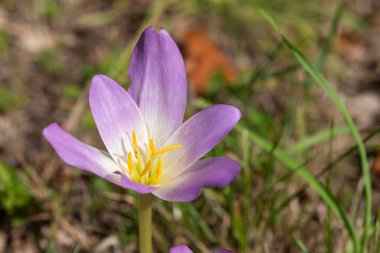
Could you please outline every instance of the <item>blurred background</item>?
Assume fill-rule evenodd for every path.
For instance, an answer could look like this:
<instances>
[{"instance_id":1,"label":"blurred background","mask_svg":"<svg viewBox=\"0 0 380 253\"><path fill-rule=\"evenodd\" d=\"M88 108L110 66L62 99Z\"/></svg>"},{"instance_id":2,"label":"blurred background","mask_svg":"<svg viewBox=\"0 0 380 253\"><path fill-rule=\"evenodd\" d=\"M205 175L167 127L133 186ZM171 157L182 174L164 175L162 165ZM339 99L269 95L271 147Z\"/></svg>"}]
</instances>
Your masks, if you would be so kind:
<instances>
[{"instance_id":1,"label":"blurred background","mask_svg":"<svg viewBox=\"0 0 380 253\"><path fill-rule=\"evenodd\" d=\"M0 4L0 252L97 252L137 252L137 223L136 194L122 189L92 175L65 165L42 137L42 129L52 122L58 122L68 131L83 141L99 148L104 148L96 129L88 105L88 86L93 75L98 72L108 75L128 88L128 65L133 48L143 29L150 24L160 25L169 31L182 51L188 73L189 95L187 117L206 106L217 103L233 104L244 112L240 125L208 155L226 155L241 162L243 169L237 179L223 190L211 189L203 190L201 197L192 203L168 203L154 199L154 246L157 252L167 252L173 244L187 244L196 252L206 252L219 247L231 248L238 252L353 252L349 229L320 196L320 192L296 172L302 167L321 183L321 187L337 200L336 205L347 214L358 234L362 233L364 214L363 179L355 142L339 111L320 86L312 80L293 56L279 35L259 11L263 10L273 17L289 40L310 59L316 69L322 72L344 101L365 142L372 180L372 210L371 231L366 253L380 253L380 137L380 2L375 0L350 1L324 0L208 0L188 1L170 0L158 1L42 0L20 1L2 0Z\"/></svg>"}]
</instances>

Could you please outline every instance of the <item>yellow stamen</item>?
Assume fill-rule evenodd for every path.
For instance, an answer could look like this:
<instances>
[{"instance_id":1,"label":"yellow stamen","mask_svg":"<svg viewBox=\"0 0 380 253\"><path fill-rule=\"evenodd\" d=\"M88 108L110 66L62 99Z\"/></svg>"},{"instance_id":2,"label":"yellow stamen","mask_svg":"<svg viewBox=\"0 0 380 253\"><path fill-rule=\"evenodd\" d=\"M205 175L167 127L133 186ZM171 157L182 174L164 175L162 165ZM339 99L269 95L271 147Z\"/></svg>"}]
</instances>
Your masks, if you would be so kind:
<instances>
[{"instance_id":1,"label":"yellow stamen","mask_svg":"<svg viewBox=\"0 0 380 253\"><path fill-rule=\"evenodd\" d=\"M134 166L133 160L132 159L132 155L130 151L128 154L128 167L129 173L132 173Z\"/></svg>"},{"instance_id":2,"label":"yellow stamen","mask_svg":"<svg viewBox=\"0 0 380 253\"><path fill-rule=\"evenodd\" d=\"M133 131L132 138L133 147L136 159L137 159L137 158L139 151L137 141L136 133L137 132Z\"/></svg>"},{"instance_id":3,"label":"yellow stamen","mask_svg":"<svg viewBox=\"0 0 380 253\"><path fill-rule=\"evenodd\" d=\"M141 175L142 172L144 168L144 165L140 154L138 152L137 154L137 163L136 163L139 174Z\"/></svg>"},{"instance_id":4,"label":"yellow stamen","mask_svg":"<svg viewBox=\"0 0 380 253\"><path fill-rule=\"evenodd\" d=\"M132 149L127 155L127 161L128 171L130 178L134 181L139 183L152 185L157 184L161 177L163 172L163 164L162 155L168 152L178 148L182 148L182 145L173 145L164 147L157 151L153 139L149 137L149 142L143 144L139 146L136 133L134 130L132 133Z\"/></svg>"},{"instance_id":5,"label":"yellow stamen","mask_svg":"<svg viewBox=\"0 0 380 253\"><path fill-rule=\"evenodd\" d=\"M153 139L150 139L150 147L149 145L151 154L152 158L154 156L156 151L155 150L155 145Z\"/></svg>"},{"instance_id":6,"label":"yellow stamen","mask_svg":"<svg viewBox=\"0 0 380 253\"><path fill-rule=\"evenodd\" d=\"M156 173L154 177L154 181L152 182L156 183L160 178L162 174L162 158L160 157L158 161L156 172Z\"/></svg>"},{"instance_id":7,"label":"yellow stamen","mask_svg":"<svg viewBox=\"0 0 380 253\"><path fill-rule=\"evenodd\" d=\"M143 176L149 172L150 171L151 161L152 160L149 160L146 165L143 171L141 176Z\"/></svg>"},{"instance_id":8,"label":"yellow stamen","mask_svg":"<svg viewBox=\"0 0 380 253\"><path fill-rule=\"evenodd\" d=\"M170 145L172 146L168 146L161 149L157 152L156 151L155 156L163 154L172 150L177 149L182 147L182 145Z\"/></svg>"},{"instance_id":9,"label":"yellow stamen","mask_svg":"<svg viewBox=\"0 0 380 253\"><path fill-rule=\"evenodd\" d=\"M134 162L133 163L132 154L130 151L128 154L128 170L131 175L133 180L136 181L137 181L139 177L139 173Z\"/></svg>"}]
</instances>

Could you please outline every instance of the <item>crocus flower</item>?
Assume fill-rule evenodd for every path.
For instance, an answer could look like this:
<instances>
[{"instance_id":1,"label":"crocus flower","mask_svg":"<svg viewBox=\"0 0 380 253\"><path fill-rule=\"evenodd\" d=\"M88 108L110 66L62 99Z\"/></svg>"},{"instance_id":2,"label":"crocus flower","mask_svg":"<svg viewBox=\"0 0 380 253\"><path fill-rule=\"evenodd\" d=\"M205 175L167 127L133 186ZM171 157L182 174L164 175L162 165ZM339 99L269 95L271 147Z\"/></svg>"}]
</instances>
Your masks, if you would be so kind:
<instances>
[{"instance_id":1,"label":"crocus flower","mask_svg":"<svg viewBox=\"0 0 380 253\"><path fill-rule=\"evenodd\" d=\"M108 152L105 152L81 142L62 129L58 124L54 123L44 129L43 134L61 158L69 165L88 171L122 187L130 189L142 194L152 193L160 198L170 201L190 201L198 197L202 187L223 187L232 181L240 170L240 165L235 161L226 157L216 157L199 160L219 142L234 126L241 116L240 111L233 106L218 104L201 111L183 123L187 94L187 84L184 63L178 48L166 30L148 27L143 32L133 52L129 70L131 85L128 92L109 77L102 75L97 75L93 77L89 95L89 104L98 130Z\"/></svg>"},{"instance_id":2,"label":"crocus flower","mask_svg":"<svg viewBox=\"0 0 380 253\"><path fill-rule=\"evenodd\" d=\"M187 246L183 245L179 245L174 247L173 246L170 250L170 253L193 253ZM223 249L219 249L214 252L216 253L233 253L233 251L231 250Z\"/></svg>"}]
</instances>

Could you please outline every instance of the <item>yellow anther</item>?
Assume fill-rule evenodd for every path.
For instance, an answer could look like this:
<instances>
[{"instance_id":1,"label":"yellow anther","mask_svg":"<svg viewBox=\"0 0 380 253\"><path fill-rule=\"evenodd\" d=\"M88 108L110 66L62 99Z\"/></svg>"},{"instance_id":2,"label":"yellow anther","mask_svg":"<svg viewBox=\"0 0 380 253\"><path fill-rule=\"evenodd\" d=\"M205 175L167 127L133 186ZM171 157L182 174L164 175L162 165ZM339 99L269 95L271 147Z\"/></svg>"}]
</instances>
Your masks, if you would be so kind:
<instances>
[{"instance_id":1,"label":"yellow anther","mask_svg":"<svg viewBox=\"0 0 380 253\"><path fill-rule=\"evenodd\" d=\"M132 138L133 147L136 159L137 159L137 158L139 151L138 145L137 142L137 138L136 133L137 132L133 131Z\"/></svg>"},{"instance_id":2,"label":"yellow anther","mask_svg":"<svg viewBox=\"0 0 380 253\"><path fill-rule=\"evenodd\" d=\"M128 167L129 173L132 173L134 166L134 164L132 158L132 154L130 151L128 154Z\"/></svg>"},{"instance_id":3,"label":"yellow anther","mask_svg":"<svg viewBox=\"0 0 380 253\"><path fill-rule=\"evenodd\" d=\"M136 166L137 164L137 169L140 175L141 175L142 172L144 168L144 166L141 155L139 154L141 153L137 153L137 161Z\"/></svg>"},{"instance_id":4,"label":"yellow anther","mask_svg":"<svg viewBox=\"0 0 380 253\"><path fill-rule=\"evenodd\" d=\"M159 158L156 171L156 174L155 174L153 183L157 183L157 182L160 178L162 174L162 166L163 168L162 162L162 158Z\"/></svg>"},{"instance_id":5,"label":"yellow anther","mask_svg":"<svg viewBox=\"0 0 380 253\"><path fill-rule=\"evenodd\" d=\"M145 166L145 167L143 171L141 176L143 176L149 172L150 170L151 160L149 160Z\"/></svg>"},{"instance_id":6,"label":"yellow anther","mask_svg":"<svg viewBox=\"0 0 380 253\"><path fill-rule=\"evenodd\" d=\"M133 180L137 182L139 178L139 173L134 162L133 161L132 154L130 151L128 154L128 170L130 174L131 175Z\"/></svg>"},{"instance_id":7,"label":"yellow anther","mask_svg":"<svg viewBox=\"0 0 380 253\"><path fill-rule=\"evenodd\" d=\"M157 152L156 151L155 156L163 154L172 150L177 149L182 147L182 145L170 145L172 146L168 146L161 149Z\"/></svg>"},{"instance_id":8,"label":"yellow anther","mask_svg":"<svg viewBox=\"0 0 380 253\"><path fill-rule=\"evenodd\" d=\"M160 179L163 172L163 161L161 155L178 148L182 148L182 145L173 145L164 147L157 151L155 145L154 140L150 137L148 143L146 142L139 146L138 143L136 131L133 131L131 137L132 146L132 150L127 154L127 158L128 172L131 179L136 182L153 185L157 183Z\"/></svg>"},{"instance_id":9,"label":"yellow anther","mask_svg":"<svg viewBox=\"0 0 380 253\"><path fill-rule=\"evenodd\" d=\"M149 143L150 145L149 146L152 158L154 156L156 151L155 150L155 145L153 139L150 139Z\"/></svg>"},{"instance_id":10,"label":"yellow anther","mask_svg":"<svg viewBox=\"0 0 380 253\"><path fill-rule=\"evenodd\" d=\"M136 133L137 132L133 131L132 136L133 145L136 146L137 146L137 138Z\"/></svg>"}]
</instances>

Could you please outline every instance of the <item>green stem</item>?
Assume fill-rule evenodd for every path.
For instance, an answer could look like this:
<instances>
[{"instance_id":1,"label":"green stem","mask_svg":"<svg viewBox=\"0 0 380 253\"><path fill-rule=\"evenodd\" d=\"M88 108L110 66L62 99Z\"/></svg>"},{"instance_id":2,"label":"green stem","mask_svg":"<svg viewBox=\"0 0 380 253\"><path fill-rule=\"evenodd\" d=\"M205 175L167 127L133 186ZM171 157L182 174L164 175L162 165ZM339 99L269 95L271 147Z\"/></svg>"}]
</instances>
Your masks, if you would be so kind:
<instances>
[{"instance_id":1,"label":"green stem","mask_svg":"<svg viewBox=\"0 0 380 253\"><path fill-rule=\"evenodd\" d=\"M139 245L140 253L152 253L152 198L151 194L141 194L138 199L138 203L139 225Z\"/></svg>"}]
</instances>

